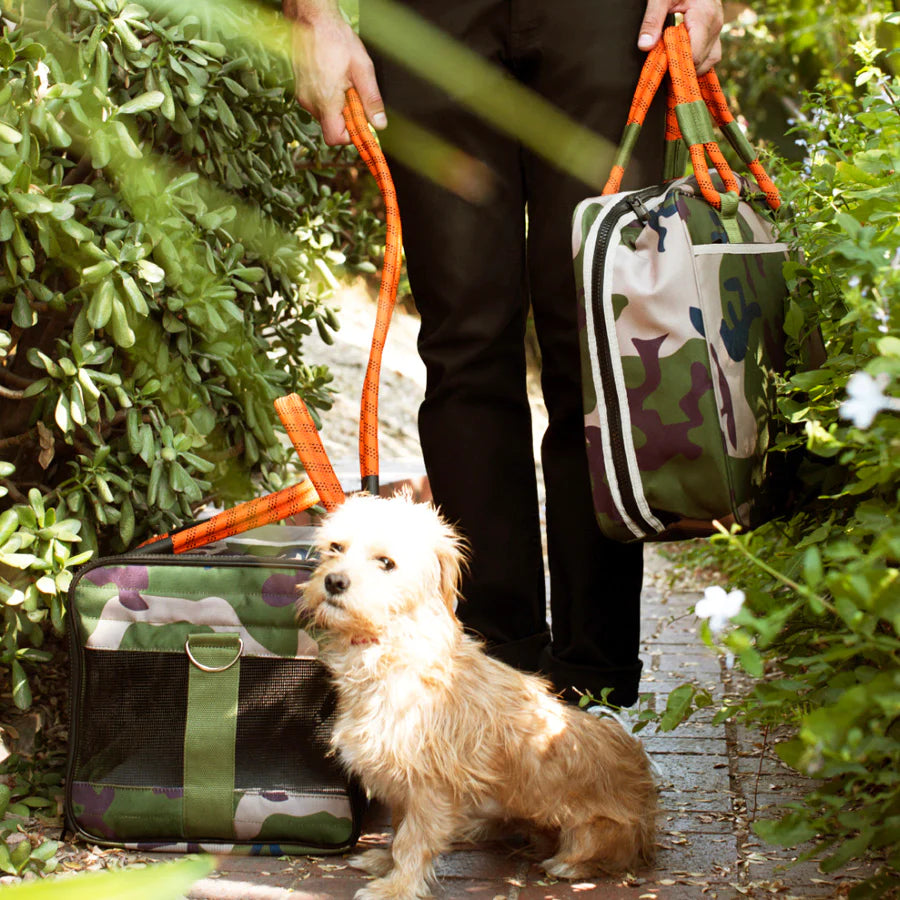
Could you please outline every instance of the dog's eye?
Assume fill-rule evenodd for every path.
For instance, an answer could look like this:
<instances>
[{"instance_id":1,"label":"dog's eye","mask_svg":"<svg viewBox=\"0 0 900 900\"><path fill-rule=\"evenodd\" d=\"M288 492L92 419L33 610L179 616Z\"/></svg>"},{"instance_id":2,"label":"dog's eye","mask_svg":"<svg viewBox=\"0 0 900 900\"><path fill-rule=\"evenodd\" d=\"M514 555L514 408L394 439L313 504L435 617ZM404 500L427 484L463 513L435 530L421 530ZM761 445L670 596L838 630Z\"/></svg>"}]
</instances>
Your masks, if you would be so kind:
<instances>
[{"instance_id":1,"label":"dog's eye","mask_svg":"<svg viewBox=\"0 0 900 900\"><path fill-rule=\"evenodd\" d=\"M382 556L377 558L377 561L381 567L385 571L390 571L397 567L394 561L388 557Z\"/></svg>"},{"instance_id":2,"label":"dog's eye","mask_svg":"<svg viewBox=\"0 0 900 900\"><path fill-rule=\"evenodd\" d=\"M329 546L329 552L336 553L338 554L343 552L345 548L342 544L336 542L332 542Z\"/></svg>"}]
</instances>

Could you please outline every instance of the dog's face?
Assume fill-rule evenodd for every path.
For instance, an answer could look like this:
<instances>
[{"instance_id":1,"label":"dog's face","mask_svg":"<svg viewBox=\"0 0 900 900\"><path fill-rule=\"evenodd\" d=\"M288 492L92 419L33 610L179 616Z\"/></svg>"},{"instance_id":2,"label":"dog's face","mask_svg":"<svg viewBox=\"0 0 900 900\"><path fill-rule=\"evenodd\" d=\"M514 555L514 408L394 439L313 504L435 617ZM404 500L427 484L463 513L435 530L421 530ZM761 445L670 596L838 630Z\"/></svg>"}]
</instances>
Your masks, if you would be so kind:
<instances>
[{"instance_id":1,"label":"dog's face","mask_svg":"<svg viewBox=\"0 0 900 900\"><path fill-rule=\"evenodd\" d=\"M347 638L352 642L378 640L397 619L426 613L453 618L463 555L460 539L429 504L415 503L406 495L384 499L360 494L349 498L323 521L316 542L321 561L310 580L304 585L299 606L300 612L331 634Z\"/></svg>"}]
</instances>

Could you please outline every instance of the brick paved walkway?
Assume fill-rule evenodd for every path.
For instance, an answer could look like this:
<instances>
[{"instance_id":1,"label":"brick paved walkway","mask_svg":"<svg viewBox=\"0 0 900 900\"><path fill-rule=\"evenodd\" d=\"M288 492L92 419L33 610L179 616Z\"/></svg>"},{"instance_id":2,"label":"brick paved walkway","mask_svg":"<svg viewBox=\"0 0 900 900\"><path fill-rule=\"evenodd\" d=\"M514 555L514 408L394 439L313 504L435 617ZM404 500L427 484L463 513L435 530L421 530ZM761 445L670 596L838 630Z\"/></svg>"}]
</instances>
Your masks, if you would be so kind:
<instances>
[{"instance_id":1,"label":"brick paved walkway","mask_svg":"<svg viewBox=\"0 0 900 900\"><path fill-rule=\"evenodd\" d=\"M599 879L573 884L551 880L528 858L525 846L514 842L462 846L439 860L439 898L486 898L492 900L549 900L590 897L599 900L677 900L704 897L780 897L825 898L840 896L840 883L858 873L850 871L841 876L824 876L808 861L786 869L782 862L795 856L761 844L749 829L748 812L763 815L784 805L799 780L768 751L762 757L763 739L730 726L712 727L710 709L669 734L642 733L646 747L663 774L661 786L660 849L656 867L624 879ZM696 680L720 702L726 689L728 675L696 635L696 619L686 613L700 595L667 589L664 560L651 548L643 598L645 676L642 690L653 693L656 709L664 708L668 692L686 679ZM343 857L277 859L223 857L214 876L197 884L189 897L201 900L344 900L366 883L366 876L348 867ZM362 843L366 847L385 845L389 840L388 811L377 806L369 811Z\"/></svg>"}]
</instances>

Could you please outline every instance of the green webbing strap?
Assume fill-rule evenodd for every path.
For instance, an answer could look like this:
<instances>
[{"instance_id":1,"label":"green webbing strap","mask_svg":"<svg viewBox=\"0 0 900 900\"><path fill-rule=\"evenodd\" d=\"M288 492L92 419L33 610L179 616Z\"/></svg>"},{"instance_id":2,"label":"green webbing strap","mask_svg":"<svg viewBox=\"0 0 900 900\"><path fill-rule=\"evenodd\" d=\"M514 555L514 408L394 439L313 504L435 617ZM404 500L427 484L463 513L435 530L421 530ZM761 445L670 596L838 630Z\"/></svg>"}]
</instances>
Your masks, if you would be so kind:
<instances>
[{"instance_id":1,"label":"green webbing strap","mask_svg":"<svg viewBox=\"0 0 900 900\"><path fill-rule=\"evenodd\" d=\"M730 243L740 243L743 241L738 224L737 215L740 197L734 191L728 191L719 195L721 199L720 217L726 234Z\"/></svg>"},{"instance_id":2,"label":"green webbing strap","mask_svg":"<svg viewBox=\"0 0 900 900\"><path fill-rule=\"evenodd\" d=\"M636 143L640 133L641 127L637 122L632 122L627 124L624 130L613 162L613 166L619 166L623 169L626 169L631 158Z\"/></svg>"},{"instance_id":3,"label":"green webbing strap","mask_svg":"<svg viewBox=\"0 0 900 900\"><path fill-rule=\"evenodd\" d=\"M736 120L732 120L720 126L722 131L735 151L744 163L748 165L757 159L758 154L740 128Z\"/></svg>"},{"instance_id":4,"label":"green webbing strap","mask_svg":"<svg viewBox=\"0 0 900 900\"><path fill-rule=\"evenodd\" d=\"M190 635L184 646L190 662L189 671L187 714L184 748L184 783L183 816L185 837L200 839L233 839L234 755L242 642L238 634L204 633Z\"/></svg>"},{"instance_id":5,"label":"green webbing strap","mask_svg":"<svg viewBox=\"0 0 900 900\"><path fill-rule=\"evenodd\" d=\"M667 140L665 145L664 168L664 175L663 177L665 181L683 177L686 173L687 165L689 157L686 145L684 144L683 140Z\"/></svg>"},{"instance_id":6,"label":"green webbing strap","mask_svg":"<svg viewBox=\"0 0 900 900\"><path fill-rule=\"evenodd\" d=\"M684 141L689 146L714 142L715 136L712 121L705 103L702 99L690 102L677 104L675 108L676 116Z\"/></svg>"}]
</instances>

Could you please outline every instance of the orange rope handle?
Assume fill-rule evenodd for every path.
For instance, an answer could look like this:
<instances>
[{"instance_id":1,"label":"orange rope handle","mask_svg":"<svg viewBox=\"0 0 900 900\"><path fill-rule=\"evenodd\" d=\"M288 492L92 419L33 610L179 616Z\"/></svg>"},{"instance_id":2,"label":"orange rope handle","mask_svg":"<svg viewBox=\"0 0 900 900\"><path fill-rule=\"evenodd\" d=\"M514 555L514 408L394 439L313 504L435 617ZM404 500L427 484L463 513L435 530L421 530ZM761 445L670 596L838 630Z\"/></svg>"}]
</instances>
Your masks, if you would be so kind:
<instances>
[{"instance_id":1,"label":"orange rope handle","mask_svg":"<svg viewBox=\"0 0 900 900\"><path fill-rule=\"evenodd\" d=\"M655 95L667 71L666 49L660 41L648 54L641 71L626 123L626 134L635 126L640 129ZM619 191L624 173L624 160L615 163L612 167L606 183L602 191L603 195L613 194ZM630 151L626 151L625 158L630 157Z\"/></svg>"},{"instance_id":2,"label":"orange rope handle","mask_svg":"<svg viewBox=\"0 0 900 900\"><path fill-rule=\"evenodd\" d=\"M649 52L642 69L629 112L621 145L602 193L608 195L619 191L635 137L634 128L642 125L651 101L667 70L671 78L667 98L665 139L668 145L684 139L677 115L677 106L703 101L714 121L730 140L763 191L771 208L776 210L781 203L778 190L765 171L753 148L737 130L737 126L714 70L710 70L698 79L694 65L687 28L683 24L666 28L662 40ZM740 184L716 142L712 140L688 147L697 182L705 199L717 209L721 209L722 200L709 175L708 157L720 175L727 191L741 194Z\"/></svg>"},{"instance_id":3,"label":"orange rope handle","mask_svg":"<svg viewBox=\"0 0 900 900\"><path fill-rule=\"evenodd\" d=\"M215 515L205 521L190 525L178 531L154 536L137 546L144 548L168 538L171 542L171 553L183 553L251 529L278 521L299 513L319 502L319 496L312 482L307 478L298 484L282 490L238 505Z\"/></svg>"},{"instance_id":4,"label":"orange rope handle","mask_svg":"<svg viewBox=\"0 0 900 900\"><path fill-rule=\"evenodd\" d=\"M312 482L307 478L298 484L280 491L243 503L224 511L197 525L172 535L173 553L182 553L260 526L279 521L307 509L318 501L319 497Z\"/></svg>"},{"instance_id":5,"label":"orange rope handle","mask_svg":"<svg viewBox=\"0 0 900 900\"><path fill-rule=\"evenodd\" d=\"M712 113L717 125L723 129L735 122L718 78L714 70L710 70L699 78L700 89L707 106ZM768 204L774 210L780 207L780 195L776 187L762 165L757 154L752 160L746 160L747 167L766 197ZM752 153L752 147L748 144Z\"/></svg>"},{"instance_id":6,"label":"orange rope handle","mask_svg":"<svg viewBox=\"0 0 900 900\"><path fill-rule=\"evenodd\" d=\"M665 29L663 37L666 47L672 86L676 104L687 104L703 100L693 60L687 28L683 24ZM721 209L722 199L712 184L706 159L708 154L728 190L740 193L739 184L731 169L715 142L690 145L690 154L698 184L705 199L716 209Z\"/></svg>"},{"instance_id":7,"label":"orange rope handle","mask_svg":"<svg viewBox=\"0 0 900 900\"><path fill-rule=\"evenodd\" d=\"M331 511L341 504L345 498L344 493L322 443L318 430L303 400L296 393L278 398L275 402L276 410L284 425L287 433L325 509Z\"/></svg>"},{"instance_id":8,"label":"orange rope handle","mask_svg":"<svg viewBox=\"0 0 900 900\"><path fill-rule=\"evenodd\" d=\"M360 470L363 480L373 476L377 479L379 470L378 447L378 396L382 355L396 296L400 276L402 253L402 234L396 192L384 155L369 127L358 93L352 87L347 93L347 105L343 112L348 131L355 146L375 178L385 203L387 236L383 269L379 292L375 325L369 359L363 386L360 413L360 434L359 438Z\"/></svg>"},{"instance_id":9,"label":"orange rope handle","mask_svg":"<svg viewBox=\"0 0 900 900\"><path fill-rule=\"evenodd\" d=\"M658 42L656 46L648 53L641 71L627 120L627 124L634 124L643 125L647 113L654 97L668 69L666 49L662 42Z\"/></svg>"},{"instance_id":10,"label":"orange rope handle","mask_svg":"<svg viewBox=\"0 0 900 900\"><path fill-rule=\"evenodd\" d=\"M672 142L682 140L681 130L677 120L676 111L676 104L674 91L670 89L667 93L667 104L665 126L665 138L666 142Z\"/></svg>"},{"instance_id":11,"label":"orange rope handle","mask_svg":"<svg viewBox=\"0 0 900 900\"><path fill-rule=\"evenodd\" d=\"M734 120L715 70L711 69L703 75L698 77L698 81L701 94L716 123L720 128Z\"/></svg>"}]
</instances>

